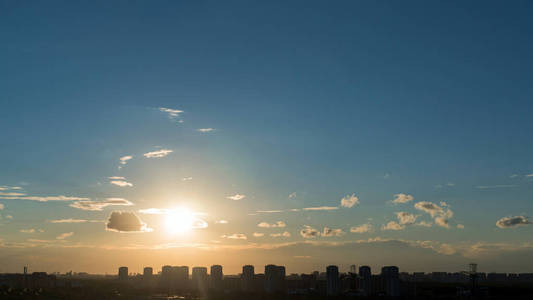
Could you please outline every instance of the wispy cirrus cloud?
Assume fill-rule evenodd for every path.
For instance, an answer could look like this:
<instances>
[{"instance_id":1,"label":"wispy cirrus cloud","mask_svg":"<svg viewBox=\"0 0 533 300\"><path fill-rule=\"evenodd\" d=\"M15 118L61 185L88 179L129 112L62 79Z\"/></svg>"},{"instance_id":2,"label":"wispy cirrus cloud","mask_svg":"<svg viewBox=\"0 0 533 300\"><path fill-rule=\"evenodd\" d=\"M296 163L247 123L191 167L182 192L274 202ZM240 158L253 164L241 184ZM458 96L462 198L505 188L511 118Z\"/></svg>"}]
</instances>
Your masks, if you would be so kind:
<instances>
[{"instance_id":1,"label":"wispy cirrus cloud","mask_svg":"<svg viewBox=\"0 0 533 300\"><path fill-rule=\"evenodd\" d=\"M363 233L370 232L372 229L372 225L367 223L358 226L354 226L350 228L350 232L355 233Z\"/></svg>"},{"instance_id":2,"label":"wispy cirrus cloud","mask_svg":"<svg viewBox=\"0 0 533 300\"><path fill-rule=\"evenodd\" d=\"M158 150L150 152L143 154L144 157L149 158L160 158L164 157L173 152L173 150L167 149L161 149L159 150Z\"/></svg>"},{"instance_id":3,"label":"wispy cirrus cloud","mask_svg":"<svg viewBox=\"0 0 533 300\"><path fill-rule=\"evenodd\" d=\"M264 233L254 232L253 235L255 237L263 237L264 235Z\"/></svg>"},{"instance_id":4,"label":"wispy cirrus cloud","mask_svg":"<svg viewBox=\"0 0 533 300\"><path fill-rule=\"evenodd\" d=\"M234 195L225 197L228 199L236 201L244 199L247 196L243 194L236 194Z\"/></svg>"},{"instance_id":5,"label":"wispy cirrus cloud","mask_svg":"<svg viewBox=\"0 0 533 300\"><path fill-rule=\"evenodd\" d=\"M55 201L81 201L90 200L90 198L81 197L69 196L59 195L61 196L0 196L0 199L13 200L26 200L42 202Z\"/></svg>"},{"instance_id":6,"label":"wispy cirrus cloud","mask_svg":"<svg viewBox=\"0 0 533 300\"><path fill-rule=\"evenodd\" d=\"M50 220L47 222L52 223L59 223L57 224L64 223L97 223L106 222L102 220L96 220L78 219L69 218L67 219L60 219Z\"/></svg>"},{"instance_id":7,"label":"wispy cirrus cloud","mask_svg":"<svg viewBox=\"0 0 533 300\"><path fill-rule=\"evenodd\" d=\"M354 194L350 195L347 195L341 199L341 206L343 207L350 208L354 206L357 206L360 202L357 196Z\"/></svg>"},{"instance_id":8,"label":"wispy cirrus cloud","mask_svg":"<svg viewBox=\"0 0 533 300\"><path fill-rule=\"evenodd\" d=\"M257 225L258 227L265 228L279 228L286 227L286 223L282 221L278 221L274 223L272 223L262 222Z\"/></svg>"},{"instance_id":9,"label":"wispy cirrus cloud","mask_svg":"<svg viewBox=\"0 0 533 300\"><path fill-rule=\"evenodd\" d=\"M57 236L56 239L59 240L63 240L70 237L74 235L74 232L66 232L68 233L63 233Z\"/></svg>"},{"instance_id":10,"label":"wispy cirrus cloud","mask_svg":"<svg viewBox=\"0 0 533 300\"><path fill-rule=\"evenodd\" d=\"M477 189L492 189L505 188L510 188L519 186L514 184L511 184L507 185L486 185L476 186Z\"/></svg>"},{"instance_id":11,"label":"wispy cirrus cloud","mask_svg":"<svg viewBox=\"0 0 533 300\"><path fill-rule=\"evenodd\" d=\"M124 180L112 180L111 179L110 184L121 187L132 187L133 185L133 184Z\"/></svg>"},{"instance_id":12,"label":"wispy cirrus cloud","mask_svg":"<svg viewBox=\"0 0 533 300\"><path fill-rule=\"evenodd\" d=\"M211 132L215 130L214 128L200 128L196 130L199 132L206 133Z\"/></svg>"},{"instance_id":13,"label":"wispy cirrus cloud","mask_svg":"<svg viewBox=\"0 0 533 300\"><path fill-rule=\"evenodd\" d=\"M283 212L283 210L257 210L256 213L279 213Z\"/></svg>"},{"instance_id":14,"label":"wispy cirrus cloud","mask_svg":"<svg viewBox=\"0 0 533 300\"><path fill-rule=\"evenodd\" d=\"M340 208L336 206L320 206L318 207L310 207L304 208L301 210L308 211L326 211L337 210Z\"/></svg>"},{"instance_id":15,"label":"wispy cirrus cloud","mask_svg":"<svg viewBox=\"0 0 533 300\"><path fill-rule=\"evenodd\" d=\"M133 156L129 155L124 156L119 158L120 162L120 164L124 165L128 163L127 162L133 158Z\"/></svg>"},{"instance_id":16,"label":"wispy cirrus cloud","mask_svg":"<svg viewBox=\"0 0 533 300\"><path fill-rule=\"evenodd\" d=\"M397 204L402 204L407 203L415 199L414 198L412 195L401 193L399 193L394 195L394 200L393 198L392 203Z\"/></svg>"},{"instance_id":17,"label":"wispy cirrus cloud","mask_svg":"<svg viewBox=\"0 0 533 300\"><path fill-rule=\"evenodd\" d=\"M226 224L230 223L226 220L219 220L214 223L221 224Z\"/></svg>"},{"instance_id":18,"label":"wispy cirrus cloud","mask_svg":"<svg viewBox=\"0 0 533 300\"><path fill-rule=\"evenodd\" d=\"M247 240L247 236L245 234L239 233L233 233L235 234L227 235L222 235L221 238L234 239L243 240Z\"/></svg>"},{"instance_id":19,"label":"wispy cirrus cloud","mask_svg":"<svg viewBox=\"0 0 533 300\"><path fill-rule=\"evenodd\" d=\"M500 228L509 228L533 224L533 221L527 220L529 219L524 216L515 216L511 217L505 217L500 219L496 222L496 226Z\"/></svg>"},{"instance_id":20,"label":"wispy cirrus cloud","mask_svg":"<svg viewBox=\"0 0 533 300\"><path fill-rule=\"evenodd\" d=\"M106 200L100 201L78 201L71 204L68 206L75 208L83 210L92 211L102 211L104 207L113 206L129 206L133 205L133 203L125 199L121 198L107 198Z\"/></svg>"},{"instance_id":21,"label":"wispy cirrus cloud","mask_svg":"<svg viewBox=\"0 0 533 300\"><path fill-rule=\"evenodd\" d=\"M159 111L166 113L167 113L169 118L172 119L178 118L180 114L184 112L184 111L176 109L167 108L163 107L161 107L160 106Z\"/></svg>"},{"instance_id":22,"label":"wispy cirrus cloud","mask_svg":"<svg viewBox=\"0 0 533 300\"><path fill-rule=\"evenodd\" d=\"M15 186L0 186L0 191L15 190L21 190L22 188L23 187Z\"/></svg>"}]
</instances>

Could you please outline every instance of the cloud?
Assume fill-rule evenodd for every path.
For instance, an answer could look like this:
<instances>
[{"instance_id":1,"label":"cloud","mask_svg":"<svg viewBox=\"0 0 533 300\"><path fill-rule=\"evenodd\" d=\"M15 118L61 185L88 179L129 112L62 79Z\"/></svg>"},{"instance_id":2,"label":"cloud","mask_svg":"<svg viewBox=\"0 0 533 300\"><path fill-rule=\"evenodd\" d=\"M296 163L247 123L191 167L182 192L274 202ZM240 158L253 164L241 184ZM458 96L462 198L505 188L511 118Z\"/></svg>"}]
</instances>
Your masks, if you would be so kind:
<instances>
[{"instance_id":1,"label":"cloud","mask_svg":"<svg viewBox=\"0 0 533 300\"><path fill-rule=\"evenodd\" d=\"M395 213L400 224L405 225L410 225L415 223L418 216L411 214L407 212L397 212Z\"/></svg>"},{"instance_id":2,"label":"cloud","mask_svg":"<svg viewBox=\"0 0 533 300\"><path fill-rule=\"evenodd\" d=\"M300 230L300 235L305 238L314 238L320 236L321 233L317 230L308 225L304 225L304 228Z\"/></svg>"},{"instance_id":3,"label":"cloud","mask_svg":"<svg viewBox=\"0 0 533 300\"><path fill-rule=\"evenodd\" d=\"M490 189L505 188L510 188L519 186L517 185L491 185L489 186L476 186L476 188L481 189Z\"/></svg>"},{"instance_id":4,"label":"cloud","mask_svg":"<svg viewBox=\"0 0 533 300\"><path fill-rule=\"evenodd\" d=\"M186 177L182 178L182 181L189 181L193 179L193 177Z\"/></svg>"},{"instance_id":5,"label":"cloud","mask_svg":"<svg viewBox=\"0 0 533 300\"><path fill-rule=\"evenodd\" d=\"M16 186L0 186L0 191L13 190L20 190L23 188Z\"/></svg>"},{"instance_id":6,"label":"cloud","mask_svg":"<svg viewBox=\"0 0 533 300\"><path fill-rule=\"evenodd\" d=\"M68 219L60 219L50 220L47 222L54 223L88 223L86 222L94 223L105 222L101 220L94 220L78 219L74 219L70 218Z\"/></svg>"},{"instance_id":7,"label":"cloud","mask_svg":"<svg viewBox=\"0 0 533 300\"><path fill-rule=\"evenodd\" d=\"M280 210L258 210L255 212L260 213L280 213L284 211Z\"/></svg>"},{"instance_id":8,"label":"cloud","mask_svg":"<svg viewBox=\"0 0 533 300\"><path fill-rule=\"evenodd\" d=\"M173 152L173 150L167 149L160 149L162 150L158 150L151 152L149 152L142 155L146 157L147 158L160 158L164 157Z\"/></svg>"},{"instance_id":9,"label":"cloud","mask_svg":"<svg viewBox=\"0 0 533 300\"><path fill-rule=\"evenodd\" d=\"M323 231L321 235L324 237L342 236L346 233L341 230L343 229L333 229L328 227L324 227Z\"/></svg>"},{"instance_id":10,"label":"cloud","mask_svg":"<svg viewBox=\"0 0 533 300\"><path fill-rule=\"evenodd\" d=\"M111 184L121 187L129 187L133 186L133 184L129 182L122 180L114 180L110 181L110 183Z\"/></svg>"},{"instance_id":11,"label":"cloud","mask_svg":"<svg viewBox=\"0 0 533 300\"><path fill-rule=\"evenodd\" d=\"M22 196L26 195L25 193L13 192L0 192L0 196Z\"/></svg>"},{"instance_id":12,"label":"cloud","mask_svg":"<svg viewBox=\"0 0 533 300\"><path fill-rule=\"evenodd\" d=\"M302 259L308 259L312 258L312 256L308 256L296 255L298 256L293 256L293 258Z\"/></svg>"},{"instance_id":13,"label":"cloud","mask_svg":"<svg viewBox=\"0 0 533 300\"><path fill-rule=\"evenodd\" d=\"M257 225L258 227L267 228L281 228L287 226L285 225L287 224L282 221L278 221L275 223L270 224L266 222L262 222Z\"/></svg>"},{"instance_id":14,"label":"cloud","mask_svg":"<svg viewBox=\"0 0 533 300\"><path fill-rule=\"evenodd\" d=\"M272 237L289 237L292 235L287 231L286 231L282 233L275 233L269 235Z\"/></svg>"},{"instance_id":15,"label":"cloud","mask_svg":"<svg viewBox=\"0 0 533 300\"><path fill-rule=\"evenodd\" d=\"M524 176L526 177L533 177L533 174L528 174L526 175Z\"/></svg>"},{"instance_id":16,"label":"cloud","mask_svg":"<svg viewBox=\"0 0 533 300\"><path fill-rule=\"evenodd\" d=\"M365 233L371 231L372 227L372 225L367 223L368 224L364 224L357 226L355 226L350 228L350 232L355 233Z\"/></svg>"},{"instance_id":17,"label":"cloud","mask_svg":"<svg viewBox=\"0 0 533 300\"><path fill-rule=\"evenodd\" d=\"M381 230L392 230L396 231L405 229L405 225L402 225L398 223L395 221L391 221L384 225L382 226Z\"/></svg>"},{"instance_id":18,"label":"cloud","mask_svg":"<svg viewBox=\"0 0 533 300\"><path fill-rule=\"evenodd\" d=\"M172 210L168 209L154 208L149 208L147 209L143 209L139 210L140 213L145 214L160 214L167 215L172 213Z\"/></svg>"},{"instance_id":19,"label":"cloud","mask_svg":"<svg viewBox=\"0 0 533 300\"><path fill-rule=\"evenodd\" d=\"M0 196L0 199L17 200L15 199L26 200L37 201L41 202L54 201L81 201L90 200L90 198L76 197L65 196L61 195L62 196Z\"/></svg>"},{"instance_id":20,"label":"cloud","mask_svg":"<svg viewBox=\"0 0 533 300\"><path fill-rule=\"evenodd\" d=\"M218 224L226 224L230 223L226 220L219 220L215 222Z\"/></svg>"},{"instance_id":21,"label":"cloud","mask_svg":"<svg viewBox=\"0 0 533 300\"><path fill-rule=\"evenodd\" d=\"M336 210L340 208L336 206L335 207L329 206L321 206L319 207L313 207L303 208L304 211L323 211Z\"/></svg>"},{"instance_id":22,"label":"cloud","mask_svg":"<svg viewBox=\"0 0 533 300\"><path fill-rule=\"evenodd\" d=\"M294 192L288 195L288 197L289 199L293 199L297 197L297 193L295 192Z\"/></svg>"},{"instance_id":23,"label":"cloud","mask_svg":"<svg viewBox=\"0 0 533 300\"><path fill-rule=\"evenodd\" d=\"M63 233L57 236L56 239L59 240L63 240L74 235L74 232L70 232L66 233Z\"/></svg>"},{"instance_id":24,"label":"cloud","mask_svg":"<svg viewBox=\"0 0 533 300\"><path fill-rule=\"evenodd\" d=\"M125 180L125 177L119 176L110 176L112 177L108 177L108 179L113 180Z\"/></svg>"},{"instance_id":25,"label":"cloud","mask_svg":"<svg viewBox=\"0 0 533 300\"><path fill-rule=\"evenodd\" d=\"M24 229L18 230L22 233L35 233L35 229L31 228L32 229Z\"/></svg>"},{"instance_id":26,"label":"cloud","mask_svg":"<svg viewBox=\"0 0 533 300\"><path fill-rule=\"evenodd\" d=\"M353 195L348 195L342 198L341 201L341 206L343 207L350 208L359 204L360 202L358 198L358 197L355 196L355 194L351 194Z\"/></svg>"},{"instance_id":27,"label":"cloud","mask_svg":"<svg viewBox=\"0 0 533 300\"><path fill-rule=\"evenodd\" d=\"M203 133L206 133L211 132L215 130L214 128L200 128L196 130Z\"/></svg>"},{"instance_id":28,"label":"cloud","mask_svg":"<svg viewBox=\"0 0 533 300\"><path fill-rule=\"evenodd\" d=\"M244 234L240 233L234 233L234 234L227 236L229 235L225 235L221 236L222 238L233 239L239 239L246 240L247 238L248 237Z\"/></svg>"},{"instance_id":29,"label":"cloud","mask_svg":"<svg viewBox=\"0 0 533 300\"><path fill-rule=\"evenodd\" d=\"M440 202L441 206L438 205L431 202L423 201L415 204L414 207L418 210L428 213L434 220L436 225L447 228L449 228L449 219L453 218L454 213L450 209L448 204L444 202Z\"/></svg>"},{"instance_id":30,"label":"cloud","mask_svg":"<svg viewBox=\"0 0 533 300\"><path fill-rule=\"evenodd\" d=\"M421 221L418 223L414 225L418 226L427 227L432 227L432 223L431 222Z\"/></svg>"},{"instance_id":31,"label":"cloud","mask_svg":"<svg viewBox=\"0 0 533 300\"><path fill-rule=\"evenodd\" d=\"M401 193L394 195L394 200L393 198L392 203L396 204L400 204L407 203L415 199L414 198L412 195Z\"/></svg>"},{"instance_id":32,"label":"cloud","mask_svg":"<svg viewBox=\"0 0 533 300\"><path fill-rule=\"evenodd\" d=\"M0 210L3 210L5 208L4 204L0 203Z\"/></svg>"},{"instance_id":33,"label":"cloud","mask_svg":"<svg viewBox=\"0 0 533 300\"><path fill-rule=\"evenodd\" d=\"M107 222L106 226L106 230L111 231L122 232L149 232L153 229L148 228L146 224L142 222L136 214L132 212L122 211L113 211L110 215Z\"/></svg>"},{"instance_id":34,"label":"cloud","mask_svg":"<svg viewBox=\"0 0 533 300\"><path fill-rule=\"evenodd\" d=\"M68 206L75 208L83 210L92 211L102 211L104 207L111 206L131 206L134 204L133 203L125 199L121 198L108 198L104 201L78 201L71 204Z\"/></svg>"},{"instance_id":35,"label":"cloud","mask_svg":"<svg viewBox=\"0 0 533 300\"><path fill-rule=\"evenodd\" d=\"M240 194L236 194L231 196L225 197L228 199L237 201L240 200L244 199L246 196L247 195Z\"/></svg>"},{"instance_id":36,"label":"cloud","mask_svg":"<svg viewBox=\"0 0 533 300\"><path fill-rule=\"evenodd\" d=\"M162 112L167 113L170 119L174 119L178 117L180 116L178 115L182 113L185 112L181 110L168 108L161 107L158 109Z\"/></svg>"},{"instance_id":37,"label":"cloud","mask_svg":"<svg viewBox=\"0 0 533 300\"><path fill-rule=\"evenodd\" d=\"M255 237L263 237L264 235L264 233L254 232L253 235Z\"/></svg>"},{"instance_id":38,"label":"cloud","mask_svg":"<svg viewBox=\"0 0 533 300\"><path fill-rule=\"evenodd\" d=\"M465 228L464 225L460 224L457 224L456 228L457 227L459 229L464 229Z\"/></svg>"},{"instance_id":39,"label":"cloud","mask_svg":"<svg viewBox=\"0 0 533 300\"><path fill-rule=\"evenodd\" d=\"M128 161L129 159L130 161L133 157L134 156L126 155L128 156L124 156L120 158L119 157L120 163L120 164L125 165Z\"/></svg>"},{"instance_id":40,"label":"cloud","mask_svg":"<svg viewBox=\"0 0 533 300\"><path fill-rule=\"evenodd\" d=\"M533 222L528 220L525 216L515 216L511 217L505 217L500 219L496 222L496 226L500 228L509 228L518 226L522 226L526 225L533 224Z\"/></svg>"}]
</instances>

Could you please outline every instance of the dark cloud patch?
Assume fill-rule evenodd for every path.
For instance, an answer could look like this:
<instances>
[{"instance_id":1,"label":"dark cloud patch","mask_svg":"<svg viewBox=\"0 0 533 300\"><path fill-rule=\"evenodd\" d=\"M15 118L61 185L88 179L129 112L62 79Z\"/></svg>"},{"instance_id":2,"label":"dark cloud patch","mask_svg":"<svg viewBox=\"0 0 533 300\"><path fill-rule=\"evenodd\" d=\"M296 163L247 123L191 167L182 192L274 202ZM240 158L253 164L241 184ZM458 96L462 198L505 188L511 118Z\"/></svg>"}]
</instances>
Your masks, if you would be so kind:
<instances>
[{"instance_id":1,"label":"dark cloud patch","mask_svg":"<svg viewBox=\"0 0 533 300\"><path fill-rule=\"evenodd\" d=\"M500 228L509 228L518 226L525 225L533 224L533 222L528 220L526 217L522 216L516 216L512 217L506 217L502 218L496 222L496 225Z\"/></svg>"},{"instance_id":2,"label":"dark cloud patch","mask_svg":"<svg viewBox=\"0 0 533 300\"><path fill-rule=\"evenodd\" d=\"M120 211L113 211L109 217L106 226L106 230L110 231L123 232L149 232L153 229L148 228L146 224L142 222L136 214L132 212Z\"/></svg>"}]
</instances>

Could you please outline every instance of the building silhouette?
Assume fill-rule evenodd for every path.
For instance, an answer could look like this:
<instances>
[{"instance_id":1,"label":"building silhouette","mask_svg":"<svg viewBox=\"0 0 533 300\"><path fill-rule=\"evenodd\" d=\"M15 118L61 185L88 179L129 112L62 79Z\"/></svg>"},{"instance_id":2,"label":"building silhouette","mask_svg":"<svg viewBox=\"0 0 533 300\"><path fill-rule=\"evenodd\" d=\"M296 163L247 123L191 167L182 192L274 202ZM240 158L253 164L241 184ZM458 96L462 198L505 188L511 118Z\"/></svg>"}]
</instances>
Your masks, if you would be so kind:
<instances>
[{"instance_id":1,"label":"building silhouette","mask_svg":"<svg viewBox=\"0 0 533 300\"><path fill-rule=\"evenodd\" d=\"M364 295L370 295L372 290L371 281L372 281L371 268L368 266L363 266L359 267L359 286Z\"/></svg>"},{"instance_id":2,"label":"building silhouette","mask_svg":"<svg viewBox=\"0 0 533 300\"><path fill-rule=\"evenodd\" d=\"M339 294L340 290L340 284L338 267L334 265L331 265L326 268L326 274L327 278L326 285L326 294L329 296L336 296Z\"/></svg>"},{"instance_id":3,"label":"building silhouette","mask_svg":"<svg viewBox=\"0 0 533 300\"><path fill-rule=\"evenodd\" d=\"M210 288L219 291L223 289L223 267L220 265L212 265L210 269L210 274L209 278L210 284Z\"/></svg>"},{"instance_id":4,"label":"building silhouette","mask_svg":"<svg viewBox=\"0 0 533 300\"><path fill-rule=\"evenodd\" d=\"M254 282L255 274L254 270L254 266L250 265L244 265L242 269L242 273L241 277L242 281L242 289L247 292L251 292L255 289Z\"/></svg>"},{"instance_id":5,"label":"building silhouette","mask_svg":"<svg viewBox=\"0 0 533 300\"><path fill-rule=\"evenodd\" d=\"M396 297L400 296L400 290L399 271L398 267L394 266L386 266L382 268L381 274L385 295L391 297Z\"/></svg>"},{"instance_id":6,"label":"building silhouette","mask_svg":"<svg viewBox=\"0 0 533 300\"><path fill-rule=\"evenodd\" d=\"M124 280L124 281L128 279L128 267L122 266L123 267L119 267L118 274L119 281L120 280Z\"/></svg>"},{"instance_id":7,"label":"building silhouette","mask_svg":"<svg viewBox=\"0 0 533 300\"><path fill-rule=\"evenodd\" d=\"M208 281L207 268L205 267L193 267L192 270L192 288L203 292L207 291L207 285Z\"/></svg>"},{"instance_id":8,"label":"building silhouette","mask_svg":"<svg viewBox=\"0 0 533 300\"><path fill-rule=\"evenodd\" d=\"M265 267L265 280L264 284L265 288L265 292L270 293L283 293L285 290L285 266L267 265Z\"/></svg>"},{"instance_id":9,"label":"building silhouette","mask_svg":"<svg viewBox=\"0 0 533 300\"><path fill-rule=\"evenodd\" d=\"M151 267L145 267L143 270L143 279L151 279L153 275L153 268Z\"/></svg>"}]
</instances>

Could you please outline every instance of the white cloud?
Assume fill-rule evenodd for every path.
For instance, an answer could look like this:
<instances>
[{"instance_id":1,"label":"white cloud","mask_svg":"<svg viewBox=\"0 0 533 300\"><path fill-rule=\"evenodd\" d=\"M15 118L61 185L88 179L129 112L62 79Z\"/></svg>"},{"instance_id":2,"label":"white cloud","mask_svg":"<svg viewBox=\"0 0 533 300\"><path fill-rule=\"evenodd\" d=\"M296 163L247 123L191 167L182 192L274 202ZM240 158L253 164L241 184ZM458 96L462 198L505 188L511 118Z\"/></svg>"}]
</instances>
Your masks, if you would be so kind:
<instances>
[{"instance_id":1,"label":"white cloud","mask_svg":"<svg viewBox=\"0 0 533 300\"><path fill-rule=\"evenodd\" d=\"M365 233L371 231L372 227L372 225L367 223L368 224L364 224L357 226L355 226L350 228L350 232L355 233Z\"/></svg>"},{"instance_id":2,"label":"white cloud","mask_svg":"<svg viewBox=\"0 0 533 300\"><path fill-rule=\"evenodd\" d=\"M384 230L392 230L396 231L405 229L405 226L400 224L395 221L391 221L384 225L383 225L381 229Z\"/></svg>"},{"instance_id":3,"label":"white cloud","mask_svg":"<svg viewBox=\"0 0 533 300\"><path fill-rule=\"evenodd\" d=\"M215 130L214 128L200 128L196 130L203 133L206 133L211 132Z\"/></svg>"},{"instance_id":4,"label":"white cloud","mask_svg":"<svg viewBox=\"0 0 533 300\"><path fill-rule=\"evenodd\" d=\"M129 161L127 160L131 160L133 157L134 156L126 155L128 156L124 156L119 159L120 160L120 164L124 165Z\"/></svg>"},{"instance_id":5,"label":"white cloud","mask_svg":"<svg viewBox=\"0 0 533 300\"><path fill-rule=\"evenodd\" d=\"M109 182L111 183L109 184L115 185L121 187L132 187L133 185L132 183L122 180L113 180Z\"/></svg>"},{"instance_id":6,"label":"white cloud","mask_svg":"<svg viewBox=\"0 0 533 300\"><path fill-rule=\"evenodd\" d=\"M419 223L415 224L416 226L427 227L432 227L432 223L431 222L421 221Z\"/></svg>"},{"instance_id":7,"label":"white cloud","mask_svg":"<svg viewBox=\"0 0 533 300\"><path fill-rule=\"evenodd\" d=\"M490 189L505 188L510 188L519 186L517 185L492 185L488 186L484 185L486 186L476 186L476 188L481 189Z\"/></svg>"},{"instance_id":8,"label":"white cloud","mask_svg":"<svg viewBox=\"0 0 533 300\"><path fill-rule=\"evenodd\" d=\"M108 178L108 179L113 180L126 180L125 177L119 176L111 176L109 177Z\"/></svg>"},{"instance_id":9,"label":"white cloud","mask_svg":"<svg viewBox=\"0 0 533 300\"><path fill-rule=\"evenodd\" d=\"M61 195L62 196L0 196L0 199L5 199L14 200L18 199L23 200L27 200L43 202L52 201L81 201L90 200L89 198L65 196Z\"/></svg>"},{"instance_id":10,"label":"white cloud","mask_svg":"<svg viewBox=\"0 0 533 300\"><path fill-rule=\"evenodd\" d=\"M304 228L300 230L300 235L305 238L314 238L320 236L321 233L317 230L308 225L304 225Z\"/></svg>"},{"instance_id":11,"label":"white cloud","mask_svg":"<svg viewBox=\"0 0 533 300\"><path fill-rule=\"evenodd\" d=\"M353 195L348 195L342 198L341 201L341 206L344 207L350 208L359 204L360 202L358 198L358 197L355 196L355 194L351 194Z\"/></svg>"},{"instance_id":12,"label":"white cloud","mask_svg":"<svg viewBox=\"0 0 533 300\"><path fill-rule=\"evenodd\" d=\"M182 178L182 181L189 181L193 179L192 177L186 177Z\"/></svg>"},{"instance_id":13,"label":"white cloud","mask_svg":"<svg viewBox=\"0 0 533 300\"><path fill-rule=\"evenodd\" d=\"M19 231L22 233L35 233L35 229L31 228L29 229L20 229Z\"/></svg>"},{"instance_id":14,"label":"white cloud","mask_svg":"<svg viewBox=\"0 0 533 300\"><path fill-rule=\"evenodd\" d=\"M71 204L68 206L75 208L83 210L92 211L100 211L104 208L108 206L129 206L133 205L133 203L125 199L121 198L107 198L106 200L102 201L78 201Z\"/></svg>"},{"instance_id":15,"label":"white cloud","mask_svg":"<svg viewBox=\"0 0 533 300\"><path fill-rule=\"evenodd\" d=\"M272 237L289 237L292 235L287 231L286 231L282 233L275 233L269 235Z\"/></svg>"},{"instance_id":16,"label":"white cloud","mask_svg":"<svg viewBox=\"0 0 533 300\"><path fill-rule=\"evenodd\" d=\"M164 157L173 152L173 150L167 149L162 149L151 152L150 152L143 154L144 157L149 158L160 158Z\"/></svg>"},{"instance_id":17,"label":"white cloud","mask_svg":"<svg viewBox=\"0 0 533 300\"><path fill-rule=\"evenodd\" d=\"M415 204L414 207L418 210L423 211L429 214L433 217L434 217L438 214L444 210L439 206L438 205L431 202L423 201Z\"/></svg>"},{"instance_id":18,"label":"white cloud","mask_svg":"<svg viewBox=\"0 0 533 300\"><path fill-rule=\"evenodd\" d=\"M415 223L418 216L411 214L407 212L397 212L395 213L399 222L399 224L406 225L414 224Z\"/></svg>"},{"instance_id":19,"label":"white cloud","mask_svg":"<svg viewBox=\"0 0 533 300\"><path fill-rule=\"evenodd\" d=\"M162 112L167 113L170 119L174 119L178 117L180 116L178 115L182 113L185 112L181 110L168 108L161 107L158 109Z\"/></svg>"},{"instance_id":20,"label":"white cloud","mask_svg":"<svg viewBox=\"0 0 533 300\"><path fill-rule=\"evenodd\" d=\"M394 195L394 200L393 198L392 203L396 204L400 204L407 203L415 199L414 198L412 195L401 193Z\"/></svg>"},{"instance_id":21,"label":"white cloud","mask_svg":"<svg viewBox=\"0 0 533 300\"><path fill-rule=\"evenodd\" d=\"M247 195L240 194L236 194L231 196L225 197L228 199L237 201L240 200L244 199L246 196Z\"/></svg>"},{"instance_id":22,"label":"white cloud","mask_svg":"<svg viewBox=\"0 0 533 300\"><path fill-rule=\"evenodd\" d=\"M25 193L13 192L0 192L0 196L22 196L26 195Z\"/></svg>"},{"instance_id":23,"label":"white cloud","mask_svg":"<svg viewBox=\"0 0 533 300\"><path fill-rule=\"evenodd\" d=\"M54 223L88 223L86 222L95 223L103 222L105 221L98 220L94 220L78 219L74 219L71 218L67 219L60 219L50 220L47 222Z\"/></svg>"},{"instance_id":24,"label":"white cloud","mask_svg":"<svg viewBox=\"0 0 533 300\"><path fill-rule=\"evenodd\" d=\"M20 190L23 188L16 186L0 186L0 191L13 190Z\"/></svg>"},{"instance_id":25,"label":"white cloud","mask_svg":"<svg viewBox=\"0 0 533 300\"><path fill-rule=\"evenodd\" d=\"M215 222L218 224L226 224L230 223L226 220L219 220Z\"/></svg>"},{"instance_id":26,"label":"white cloud","mask_svg":"<svg viewBox=\"0 0 533 300\"><path fill-rule=\"evenodd\" d=\"M303 208L304 211L324 211L335 210L339 209L339 207L323 206L319 206L321 207L313 207Z\"/></svg>"},{"instance_id":27,"label":"white cloud","mask_svg":"<svg viewBox=\"0 0 533 300\"><path fill-rule=\"evenodd\" d=\"M346 233L341 229L333 229L328 227L324 227L323 231L321 235L324 237L342 236Z\"/></svg>"},{"instance_id":28,"label":"white cloud","mask_svg":"<svg viewBox=\"0 0 533 300\"><path fill-rule=\"evenodd\" d=\"M234 234L227 236L229 235L224 235L220 236L223 238L232 239L239 239L246 240L247 238L248 237L244 234L240 233L234 233Z\"/></svg>"},{"instance_id":29,"label":"white cloud","mask_svg":"<svg viewBox=\"0 0 533 300\"><path fill-rule=\"evenodd\" d=\"M69 237L70 237L75 233L73 232L69 232L67 233L63 233L57 236L56 239L59 240L63 240Z\"/></svg>"},{"instance_id":30,"label":"white cloud","mask_svg":"<svg viewBox=\"0 0 533 300\"><path fill-rule=\"evenodd\" d=\"M296 192L292 192L294 193L289 194L288 198L291 199L293 199L297 197L297 193Z\"/></svg>"},{"instance_id":31,"label":"white cloud","mask_svg":"<svg viewBox=\"0 0 533 300\"><path fill-rule=\"evenodd\" d=\"M264 233L254 232L253 235L255 237L263 237L264 235Z\"/></svg>"},{"instance_id":32,"label":"white cloud","mask_svg":"<svg viewBox=\"0 0 533 300\"><path fill-rule=\"evenodd\" d=\"M259 210L255 212L259 213L280 213L284 211L281 210Z\"/></svg>"},{"instance_id":33,"label":"white cloud","mask_svg":"<svg viewBox=\"0 0 533 300\"><path fill-rule=\"evenodd\" d=\"M278 221L276 222L271 224L266 222L262 222L257 225L258 227L267 228L281 228L287 226L285 225L287 224L282 221Z\"/></svg>"},{"instance_id":34,"label":"white cloud","mask_svg":"<svg viewBox=\"0 0 533 300\"><path fill-rule=\"evenodd\" d=\"M496 222L496 225L500 228L509 228L519 226L528 225L533 224L533 222L528 220L525 216L514 216L512 217L506 217L502 218Z\"/></svg>"},{"instance_id":35,"label":"white cloud","mask_svg":"<svg viewBox=\"0 0 533 300\"><path fill-rule=\"evenodd\" d=\"M431 202L423 201L415 204L414 207L418 210L423 211L431 215L434 220L436 225L447 228L449 228L449 219L453 218L454 213L450 209L448 204L442 201L440 206Z\"/></svg>"},{"instance_id":36,"label":"white cloud","mask_svg":"<svg viewBox=\"0 0 533 300\"><path fill-rule=\"evenodd\" d=\"M106 226L106 230L111 231L122 232L149 232L153 229L148 228L146 224L140 220L140 219L136 214L132 212L122 211L113 211L110 215L107 222Z\"/></svg>"}]
</instances>

